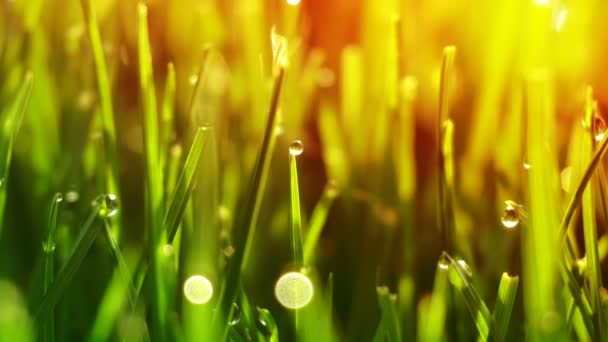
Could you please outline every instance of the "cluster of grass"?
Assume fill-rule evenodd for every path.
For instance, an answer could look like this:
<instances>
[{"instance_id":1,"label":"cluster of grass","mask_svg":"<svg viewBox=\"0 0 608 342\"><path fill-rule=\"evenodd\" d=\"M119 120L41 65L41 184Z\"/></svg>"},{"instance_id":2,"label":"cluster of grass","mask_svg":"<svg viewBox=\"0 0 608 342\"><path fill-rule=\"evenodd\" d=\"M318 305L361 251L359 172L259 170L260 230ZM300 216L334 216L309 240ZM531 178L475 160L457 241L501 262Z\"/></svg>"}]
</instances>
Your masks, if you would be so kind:
<instances>
[{"instance_id":1,"label":"cluster of grass","mask_svg":"<svg viewBox=\"0 0 608 342\"><path fill-rule=\"evenodd\" d=\"M544 66L542 50L551 39L547 8L518 1L526 9L529 34L522 42L529 52L519 57L524 76L505 95L509 110L494 114L508 64L492 49L478 111L466 129L461 129L463 104L458 102L457 47L445 46L435 86L422 82L408 62L410 18L398 1L364 1L361 44L342 48L336 71L328 68L322 51L305 46L302 8L297 1L277 2L274 7L257 0L228 5L219 1L146 3L79 0L63 7L68 27L51 15L62 6L43 0L4 2L1 12L0 89L0 341L56 340L259 341L324 341L565 340L608 340L608 293L603 286L602 262L608 253L608 237L598 229L608 221L607 186L602 158L608 146L608 134L591 87L587 87L574 127L563 132L556 127L555 80ZM159 29L201 35L200 44L158 39ZM493 152L487 131L498 126L497 116L504 116L505 128ZM426 85L433 90L433 109L427 114L422 104ZM462 152L463 132L470 132L471 148ZM504 4L505 19L520 9ZM429 132L435 143L416 137ZM115 13L127 15L126 24ZM558 171L565 158L568 168ZM482 191L490 181L492 191Z\"/></svg>"}]
</instances>

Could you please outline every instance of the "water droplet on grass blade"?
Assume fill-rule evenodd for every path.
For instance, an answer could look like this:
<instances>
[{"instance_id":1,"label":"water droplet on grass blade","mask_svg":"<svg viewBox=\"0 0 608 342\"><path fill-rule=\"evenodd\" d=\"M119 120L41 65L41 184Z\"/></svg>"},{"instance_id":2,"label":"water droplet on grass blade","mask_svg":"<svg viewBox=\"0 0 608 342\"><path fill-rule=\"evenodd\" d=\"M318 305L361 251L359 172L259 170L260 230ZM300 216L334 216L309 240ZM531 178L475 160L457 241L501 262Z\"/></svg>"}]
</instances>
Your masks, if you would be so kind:
<instances>
[{"instance_id":1,"label":"water droplet on grass blade","mask_svg":"<svg viewBox=\"0 0 608 342\"><path fill-rule=\"evenodd\" d=\"M206 277L199 275L193 275L187 279L184 283L183 291L185 296L188 301L194 304L204 304L208 302L211 298L213 293L213 288L211 283Z\"/></svg>"},{"instance_id":2,"label":"water droplet on grass blade","mask_svg":"<svg viewBox=\"0 0 608 342\"><path fill-rule=\"evenodd\" d=\"M55 251L56 245L54 244L49 245L47 242L43 242L42 245L43 251L46 253L51 253Z\"/></svg>"},{"instance_id":3,"label":"water droplet on grass blade","mask_svg":"<svg viewBox=\"0 0 608 342\"><path fill-rule=\"evenodd\" d=\"M439 260L437 265L439 269L446 271L449 269L449 262L445 256L443 255L442 255Z\"/></svg>"},{"instance_id":4,"label":"water droplet on grass blade","mask_svg":"<svg viewBox=\"0 0 608 342\"><path fill-rule=\"evenodd\" d=\"M61 193L57 193L55 196L55 200L57 203L61 203L63 200L63 195Z\"/></svg>"},{"instance_id":5,"label":"water droplet on grass blade","mask_svg":"<svg viewBox=\"0 0 608 342\"><path fill-rule=\"evenodd\" d=\"M299 309L309 304L313 296L313 285L310 279L300 272L288 272L279 278L275 286L275 296L281 305L289 309Z\"/></svg>"},{"instance_id":6,"label":"water droplet on grass blade","mask_svg":"<svg viewBox=\"0 0 608 342\"><path fill-rule=\"evenodd\" d=\"M234 303L232 305L232 313L230 317L229 323L231 326L235 326L236 325L240 322L241 318L241 310L238 304Z\"/></svg>"},{"instance_id":7,"label":"water droplet on grass blade","mask_svg":"<svg viewBox=\"0 0 608 342\"><path fill-rule=\"evenodd\" d=\"M593 131L594 137L596 142L599 142L603 140L606 134L606 128L607 130L606 124L602 117L598 115L595 115L593 119Z\"/></svg>"},{"instance_id":8,"label":"water droplet on grass blade","mask_svg":"<svg viewBox=\"0 0 608 342\"><path fill-rule=\"evenodd\" d=\"M520 205L512 201L507 200L509 201L505 201L505 208L502 215L501 220L502 224L505 228L510 229L514 228L518 226L520 222Z\"/></svg>"},{"instance_id":9,"label":"water droplet on grass blade","mask_svg":"<svg viewBox=\"0 0 608 342\"><path fill-rule=\"evenodd\" d=\"M302 154L304 149L303 144L300 140L293 140L289 146L289 153L293 156L297 156Z\"/></svg>"},{"instance_id":10,"label":"water droplet on grass blade","mask_svg":"<svg viewBox=\"0 0 608 342\"><path fill-rule=\"evenodd\" d=\"M112 194L102 194L95 199L93 203L97 208L98 214L101 218L109 218L117 214L118 210L118 201L116 196Z\"/></svg>"}]
</instances>

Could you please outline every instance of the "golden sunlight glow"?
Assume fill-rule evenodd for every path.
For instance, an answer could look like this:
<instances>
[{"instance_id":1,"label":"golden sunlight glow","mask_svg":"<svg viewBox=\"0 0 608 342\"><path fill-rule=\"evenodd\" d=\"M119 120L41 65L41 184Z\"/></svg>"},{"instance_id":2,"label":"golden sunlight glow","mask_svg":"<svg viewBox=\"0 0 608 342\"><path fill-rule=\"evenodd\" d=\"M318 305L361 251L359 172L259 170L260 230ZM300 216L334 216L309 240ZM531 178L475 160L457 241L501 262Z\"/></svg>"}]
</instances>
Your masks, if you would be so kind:
<instances>
[{"instance_id":1,"label":"golden sunlight glow","mask_svg":"<svg viewBox=\"0 0 608 342\"><path fill-rule=\"evenodd\" d=\"M189 278L185 281L183 289L184 295L188 301L194 304L204 304L208 302L211 298L213 293L213 288L211 283L208 279L203 276L199 275L194 275Z\"/></svg>"},{"instance_id":2,"label":"golden sunlight glow","mask_svg":"<svg viewBox=\"0 0 608 342\"><path fill-rule=\"evenodd\" d=\"M287 3L292 6L296 6L300 4L301 1L299 0L287 0Z\"/></svg>"}]
</instances>

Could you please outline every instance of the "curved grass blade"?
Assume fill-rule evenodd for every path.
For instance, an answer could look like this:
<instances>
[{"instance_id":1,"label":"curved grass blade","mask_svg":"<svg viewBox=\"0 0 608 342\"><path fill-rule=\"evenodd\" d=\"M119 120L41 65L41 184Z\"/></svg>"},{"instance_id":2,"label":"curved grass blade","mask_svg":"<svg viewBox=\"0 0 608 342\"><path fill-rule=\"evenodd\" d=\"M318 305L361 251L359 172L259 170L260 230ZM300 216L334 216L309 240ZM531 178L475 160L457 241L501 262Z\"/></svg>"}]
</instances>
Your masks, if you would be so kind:
<instances>
[{"instance_id":1,"label":"curved grass blade","mask_svg":"<svg viewBox=\"0 0 608 342\"><path fill-rule=\"evenodd\" d=\"M127 291L129 302L131 307L135 307L135 290L131 283L131 271L130 273L125 259L119 247L117 242L112 234L111 227L111 223L108 219L104 219L103 226L104 235L112 256L116 263L118 271L122 274L123 280L125 283L129 284Z\"/></svg>"},{"instance_id":2,"label":"curved grass blade","mask_svg":"<svg viewBox=\"0 0 608 342\"><path fill-rule=\"evenodd\" d=\"M55 239L57 224L58 209L63 197L61 193L56 193L52 200L48 223L48 235L46 240L43 245L45 269L44 274L44 295L46 295L52 285L54 277L54 254L56 239ZM42 341L55 341L55 319L53 310L52 309L47 319L43 322L42 331Z\"/></svg>"},{"instance_id":3,"label":"curved grass blade","mask_svg":"<svg viewBox=\"0 0 608 342\"><path fill-rule=\"evenodd\" d=\"M301 229L302 225L300 207L299 188L297 166L297 158L296 154L290 152L289 156L290 170L290 205L292 242L294 262L297 268L302 267L304 262L302 236Z\"/></svg>"},{"instance_id":4,"label":"curved grass blade","mask_svg":"<svg viewBox=\"0 0 608 342\"><path fill-rule=\"evenodd\" d=\"M237 218L234 227L234 247L235 251L227 266L227 271L223 286L219 296L218 309L215 314L214 321L217 319L219 311L223 308L231 308L233 302L236 297L240 282L241 269L245 253L245 247L253 234L251 228L254 217L255 208L261 196L260 190L263 180L264 169L267 168L270 158L270 152L271 142L275 133L274 130L278 107L278 102L281 91L281 87L285 72L283 67L279 67L278 71L274 80L273 88L264 136L257 158L252 175L247 195L244 198L241 213Z\"/></svg>"},{"instance_id":5,"label":"curved grass blade","mask_svg":"<svg viewBox=\"0 0 608 342\"><path fill-rule=\"evenodd\" d=\"M493 312L492 317L497 326L497 332L502 340L505 340L507 333L514 303L516 297L519 280L519 276L509 276L506 272L502 274L498 292L498 297Z\"/></svg>"},{"instance_id":6,"label":"curved grass blade","mask_svg":"<svg viewBox=\"0 0 608 342\"><path fill-rule=\"evenodd\" d=\"M442 256L449 264L449 269L454 271L460 281L455 282L455 285L462 295L466 303L478 329L482 341L491 340L502 341L501 336L497 334L497 330L491 314L485 303L473 285L467 272L460 263L457 262L444 252Z\"/></svg>"},{"instance_id":7,"label":"curved grass blade","mask_svg":"<svg viewBox=\"0 0 608 342\"><path fill-rule=\"evenodd\" d=\"M277 325L272 315L269 310L263 308L257 307L258 321L264 331L263 333L266 342L278 342L279 338Z\"/></svg>"},{"instance_id":8,"label":"curved grass blade","mask_svg":"<svg viewBox=\"0 0 608 342\"><path fill-rule=\"evenodd\" d=\"M396 307L396 295L390 293L389 288L385 286L377 287L377 294L382 314L381 324L386 336L386 341L391 342L397 342L401 341L401 332L399 316Z\"/></svg>"},{"instance_id":9,"label":"curved grass blade","mask_svg":"<svg viewBox=\"0 0 608 342\"><path fill-rule=\"evenodd\" d=\"M35 315L35 321L40 323L50 315L53 309L63 294L75 274L79 269L82 262L97 236L101 228L101 223L98 218L99 204L90 213L81 230L68 259L63 267L61 268L51 286L42 300Z\"/></svg>"},{"instance_id":10,"label":"curved grass blade","mask_svg":"<svg viewBox=\"0 0 608 342\"><path fill-rule=\"evenodd\" d=\"M15 137L19 131L30 95L33 82L33 74L29 72L25 75L23 83L17 93L12 105L9 110L2 124L2 130L0 139L0 234L1 236L4 219L4 215L7 191L6 183L8 179L9 172L12 156L12 149Z\"/></svg>"},{"instance_id":11,"label":"curved grass blade","mask_svg":"<svg viewBox=\"0 0 608 342\"><path fill-rule=\"evenodd\" d=\"M330 208L338 194L337 185L331 180L325 187L321 198L313 210L310 220L309 228L304 241L303 254L303 261L304 265L308 265L313 259L314 253L323 228L326 222Z\"/></svg>"}]
</instances>

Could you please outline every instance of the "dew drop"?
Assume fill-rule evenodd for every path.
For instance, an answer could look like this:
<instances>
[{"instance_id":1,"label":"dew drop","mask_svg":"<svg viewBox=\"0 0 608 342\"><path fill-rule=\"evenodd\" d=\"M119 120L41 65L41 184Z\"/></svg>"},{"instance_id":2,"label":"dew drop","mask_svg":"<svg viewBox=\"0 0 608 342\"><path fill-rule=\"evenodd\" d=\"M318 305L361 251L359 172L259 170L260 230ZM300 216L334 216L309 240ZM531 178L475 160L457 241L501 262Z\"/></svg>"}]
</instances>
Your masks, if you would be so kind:
<instances>
[{"instance_id":1,"label":"dew drop","mask_svg":"<svg viewBox=\"0 0 608 342\"><path fill-rule=\"evenodd\" d=\"M532 167L532 165L524 161L523 164L523 168L526 170L530 170Z\"/></svg>"},{"instance_id":2,"label":"dew drop","mask_svg":"<svg viewBox=\"0 0 608 342\"><path fill-rule=\"evenodd\" d=\"M46 253L51 253L55 251L56 245L54 244L50 244L50 246L47 242L43 242L42 245L43 251Z\"/></svg>"},{"instance_id":3,"label":"dew drop","mask_svg":"<svg viewBox=\"0 0 608 342\"><path fill-rule=\"evenodd\" d=\"M54 199L56 203L61 203L63 200L63 195L61 193L57 193L56 195L55 193Z\"/></svg>"},{"instance_id":4,"label":"dew drop","mask_svg":"<svg viewBox=\"0 0 608 342\"><path fill-rule=\"evenodd\" d=\"M268 337L272 335L271 326L273 323L268 316L270 316L270 312L266 309L261 308L257 307L258 315L258 320L257 318L258 325L260 330L264 336Z\"/></svg>"},{"instance_id":5,"label":"dew drop","mask_svg":"<svg viewBox=\"0 0 608 342\"><path fill-rule=\"evenodd\" d=\"M98 215L102 218L109 218L117 214L118 210L118 201L116 196L112 194L102 194L97 197L93 202L94 206L96 206L98 211Z\"/></svg>"},{"instance_id":6,"label":"dew drop","mask_svg":"<svg viewBox=\"0 0 608 342\"><path fill-rule=\"evenodd\" d=\"M594 137L596 142L599 142L603 140L606 134L606 128L607 130L606 124L602 117L598 115L595 115L593 119L593 127Z\"/></svg>"},{"instance_id":7,"label":"dew drop","mask_svg":"<svg viewBox=\"0 0 608 342\"><path fill-rule=\"evenodd\" d=\"M230 317L229 323L231 326L235 326L236 325L240 322L241 318L241 310L238 304L234 303L232 305L232 313Z\"/></svg>"},{"instance_id":8,"label":"dew drop","mask_svg":"<svg viewBox=\"0 0 608 342\"><path fill-rule=\"evenodd\" d=\"M505 201L505 208L502 215L501 220L502 224L505 228L510 229L515 228L520 223L519 210L518 205L512 201Z\"/></svg>"},{"instance_id":9,"label":"dew drop","mask_svg":"<svg viewBox=\"0 0 608 342\"><path fill-rule=\"evenodd\" d=\"M289 146L289 153L293 156L297 156L302 154L304 149L303 144L300 140L293 140Z\"/></svg>"},{"instance_id":10,"label":"dew drop","mask_svg":"<svg viewBox=\"0 0 608 342\"><path fill-rule=\"evenodd\" d=\"M195 86L197 84L198 80L199 79L198 74L193 74L189 76L188 81L191 86Z\"/></svg>"},{"instance_id":11,"label":"dew drop","mask_svg":"<svg viewBox=\"0 0 608 342\"><path fill-rule=\"evenodd\" d=\"M187 279L184 283L183 289L184 295L188 301L194 304L204 304L208 302L211 298L213 294L213 288L211 283L206 277L199 275L193 275Z\"/></svg>"},{"instance_id":12,"label":"dew drop","mask_svg":"<svg viewBox=\"0 0 608 342\"><path fill-rule=\"evenodd\" d=\"M229 259L230 258L234 255L235 251L235 248L231 245L229 245L224 248L223 248L222 252L225 257Z\"/></svg>"},{"instance_id":13,"label":"dew drop","mask_svg":"<svg viewBox=\"0 0 608 342\"><path fill-rule=\"evenodd\" d=\"M281 305L289 309L299 309L309 304L313 296L313 285L310 279L300 272L288 272L279 278L275 286L275 296Z\"/></svg>"},{"instance_id":14,"label":"dew drop","mask_svg":"<svg viewBox=\"0 0 608 342\"><path fill-rule=\"evenodd\" d=\"M445 256L443 255L442 255L439 260L437 265L439 269L446 271L449 269L449 262Z\"/></svg>"}]
</instances>

